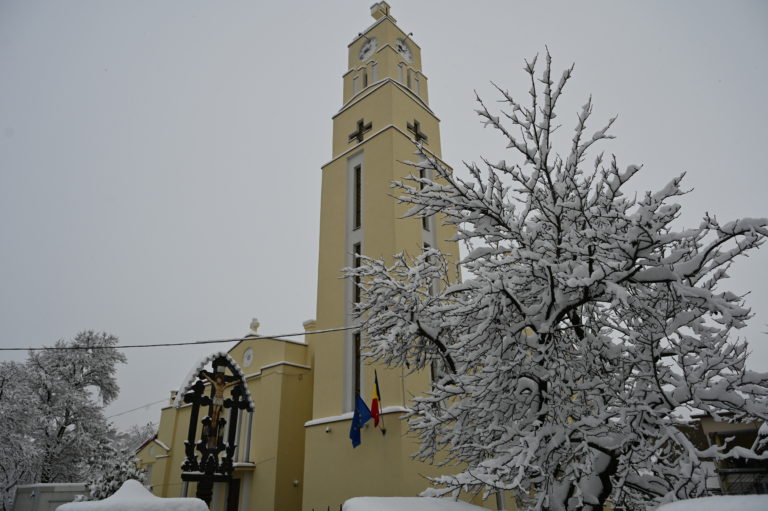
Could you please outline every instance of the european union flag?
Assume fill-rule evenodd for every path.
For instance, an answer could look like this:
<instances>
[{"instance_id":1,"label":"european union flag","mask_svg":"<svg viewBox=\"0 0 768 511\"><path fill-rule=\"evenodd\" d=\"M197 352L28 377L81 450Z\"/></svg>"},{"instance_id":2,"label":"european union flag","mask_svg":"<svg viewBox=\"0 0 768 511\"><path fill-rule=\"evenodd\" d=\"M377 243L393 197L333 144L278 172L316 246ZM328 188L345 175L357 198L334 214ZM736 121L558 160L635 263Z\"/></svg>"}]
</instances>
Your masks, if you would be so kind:
<instances>
[{"instance_id":1,"label":"european union flag","mask_svg":"<svg viewBox=\"0 0 768 511\"><path fill-rule=\"evenodd\" d=\"M356 394L356 398L355 407L351 424L349 436L352 441L353 448L361 444L361 437L360 430L367 421L371 419L371 414L369 408L359 394Z\"/></svg>"}]
</instances>

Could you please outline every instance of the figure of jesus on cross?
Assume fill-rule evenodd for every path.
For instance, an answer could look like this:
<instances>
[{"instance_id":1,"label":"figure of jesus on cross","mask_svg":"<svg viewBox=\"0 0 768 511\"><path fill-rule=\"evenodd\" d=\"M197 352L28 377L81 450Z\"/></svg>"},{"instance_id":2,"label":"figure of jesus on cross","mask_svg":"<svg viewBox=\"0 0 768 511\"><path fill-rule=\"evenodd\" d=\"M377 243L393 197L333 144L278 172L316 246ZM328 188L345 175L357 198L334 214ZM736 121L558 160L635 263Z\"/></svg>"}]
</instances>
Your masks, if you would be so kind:
<instances>
[{"instance_id":1,"label":"figure of jesus on cross","mask_svg":"<svg viewBox=\"0 0 768 511\"><path fill-rule=\"evenodd\" d=\"M208 438L207 445L209 449L215 449L219 442L222 431L220 422L225 400L224 393L226 389L239 383L240 379L236 376L228 376L221 372L214 366L215 373L207 371L201 371L200 375L210 383L212 388L211 395L211 403L209 413L211 420L205 436Z\"/></svg>"}]
</instances>

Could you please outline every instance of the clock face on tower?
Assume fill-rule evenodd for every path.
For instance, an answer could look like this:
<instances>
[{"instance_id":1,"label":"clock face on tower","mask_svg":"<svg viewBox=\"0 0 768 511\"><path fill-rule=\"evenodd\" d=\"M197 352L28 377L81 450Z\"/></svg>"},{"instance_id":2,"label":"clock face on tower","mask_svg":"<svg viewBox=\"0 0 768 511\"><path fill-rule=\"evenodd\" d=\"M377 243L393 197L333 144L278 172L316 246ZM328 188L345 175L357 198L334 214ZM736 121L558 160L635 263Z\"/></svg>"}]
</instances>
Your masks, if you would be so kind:
<instances>
[{"instance_id":1,"label":"clock face on tower","mask_svg":"<svg viewBox=\"0 0 768 511\"><path fill-rule=\"evenodd\" d=\"M360 49L359 56L359 60L364 60L370 57L373 53L376 47L376 42L377 42L376 38L368 38L363 44Z\"/></svg>"},{"instance_id":2,"label":"clock face on tower","mask_svg":"<svg viewBox=\"0 0 768 511\"><path fill-rule=\"evenodd\" d=\"M407 61L411 61L412 57L411 51L404 39L398 39L396 42L395 47L399 54L407 60Z\"/></svg>"}]
</instances>

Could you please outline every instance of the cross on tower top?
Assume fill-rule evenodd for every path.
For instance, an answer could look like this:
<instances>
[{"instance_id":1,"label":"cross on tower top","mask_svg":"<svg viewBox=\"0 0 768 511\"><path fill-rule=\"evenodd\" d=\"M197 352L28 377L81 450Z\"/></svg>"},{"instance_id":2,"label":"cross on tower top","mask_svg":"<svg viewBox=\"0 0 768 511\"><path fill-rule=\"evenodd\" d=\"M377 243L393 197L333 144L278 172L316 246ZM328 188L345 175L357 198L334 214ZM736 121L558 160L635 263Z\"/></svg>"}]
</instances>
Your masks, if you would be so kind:
<instances>
[{"instance_id":1,"label":"cross on tower top","mask_svg":"<svg viewBox=\"0 0 768 511\"><path fill-rule=\"evenodd\" d=\"M353 140L357 140L357 142L363 142L364 134L372 129L372 123L365 124L363 119L357 121L357 130L349 135L349 142L352 142Z\"/></svg>"},{"instance_id":2,"label":"cross on tower top","mask_svg":"<svg viewBox=\"0 0 768 511\"><path fill-rule=\"evenodd\" d=\"M420 130L420 122L414 119L413 124L407 122L407 128L410 132L414 134L414 138L417 143L421 142L423 140L425 143L428 142L428 136Z\"/></svg>"}]
</instances>

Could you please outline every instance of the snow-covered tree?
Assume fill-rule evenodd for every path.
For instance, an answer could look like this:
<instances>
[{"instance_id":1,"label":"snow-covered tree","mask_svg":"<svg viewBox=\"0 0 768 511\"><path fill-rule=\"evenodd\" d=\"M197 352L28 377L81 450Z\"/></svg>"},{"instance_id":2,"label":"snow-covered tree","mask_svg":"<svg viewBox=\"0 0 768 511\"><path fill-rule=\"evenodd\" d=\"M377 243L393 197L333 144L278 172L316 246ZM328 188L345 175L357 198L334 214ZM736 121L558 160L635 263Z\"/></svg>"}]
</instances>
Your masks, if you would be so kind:
<instances>
[{"instance_id":1,"label":"snow-covered tree","mask_svg":"<svg viewBox=\"0 0 768 511\"><path fill-rule=\"evenodd\" d=\"M0 457L0 482L4 500L9 500L15 485L36 482L72 482L85 480L91 467L88 461L101 456L101 452L109 448L109 428L102 408L116 397L119 389L115 377L116 363L125 362L125 356L114 348L119 340L110 334L86 331L78 334L69 342L59 340L53 347L38 351L30 351L26 363L4 363L0 375L0 417L5 431L11 441L1 443L3 451Z\"/></svg>"},{"instance_id":2,"label":"snow-covered tree","mask_svg":"<svg viewBox=\"0 0 768 511\"><path fill-rule=\"evenodd\" d=\"M358 307L369 358L419 371L437 360L443 369L428 394L415 398L408 422L421 441L417 457L453 467L427 493L515 490L520 508L540 510L601 510L609 500L616 509L643 509L647 505L700 495L704 490L703 457L759 456L742 448L699 450L677 427L687 423L685 410L698 409L722 420L768 420L768 374L746 370L747 344L731 335L751 316L741 296L719 288L733 260L757 248L768 234L766 219L744 219L723 223L707 213L697 227L679 230L674 224L680 212L681 174L654 193L629 194L627 184L641 167L620 168L615 157L587 156L597 144L614 137L608 133L615 117L591 134L586 130L593 108L591 97L575 117L575 131L563 151L554 149L555 110L574 67L553 78L549 53L539 75L536 57L524 66L530 80L529 101L524 104L499 87L505 110L496 114L478 97L480 118L502 136L517 161L467 165L470 178L461 180L423 149L413 167L431 169L434 181L417 176L398 184L412 216L433 215L457 228L457 239L469 247L460 265L466 280L455 283L456 269L434 248L412 259L401 253L391 263L368 259L348 273L361 279L365 291Z\"/></svg>"},{"instance_id":3,"label":"snow-covered tree","mask_svg":"<svg viewBox=\"0 0 768 511\"><path fill-rule=\"evenodd\" d=\"M145 483L145 471L138 468L131 454L115 451L112 458L104 461L93 473L92 477L88 480L86 486L88 490L88 495L83 495L76 498L77 501L92 500L102 500L112 495L122 486L124 482L130 479Z\"/></svg>"},{"instance_id":4,"label":"snow-covered tree","mask_svg":"<svg viewBox=\"0 0 768 511\"><path fill-rule=\"evenodd\" d=\"M133 456L136 452L138 448L157 433L157 425L151 421L143 425L138 425L134 424L127 429L123 431L116 432L115 437L116 448L121 452Z\"/></svg>"},{"instance_id":5,"label":"snow-covered tree","mask_svg":"<svg viewBox=\"0 0 768 511\"><path fill-rule=\"evenodd\" d=\"M30 391L24 364L15 362L0 362L0 422L5 432L0 443L0 504L3 509L9 509L13 498L14 490L17 485L33 480L38 473L41 450L30 433L35 426L36 410L31 408Z\"/></svg>"}]
</instances>

